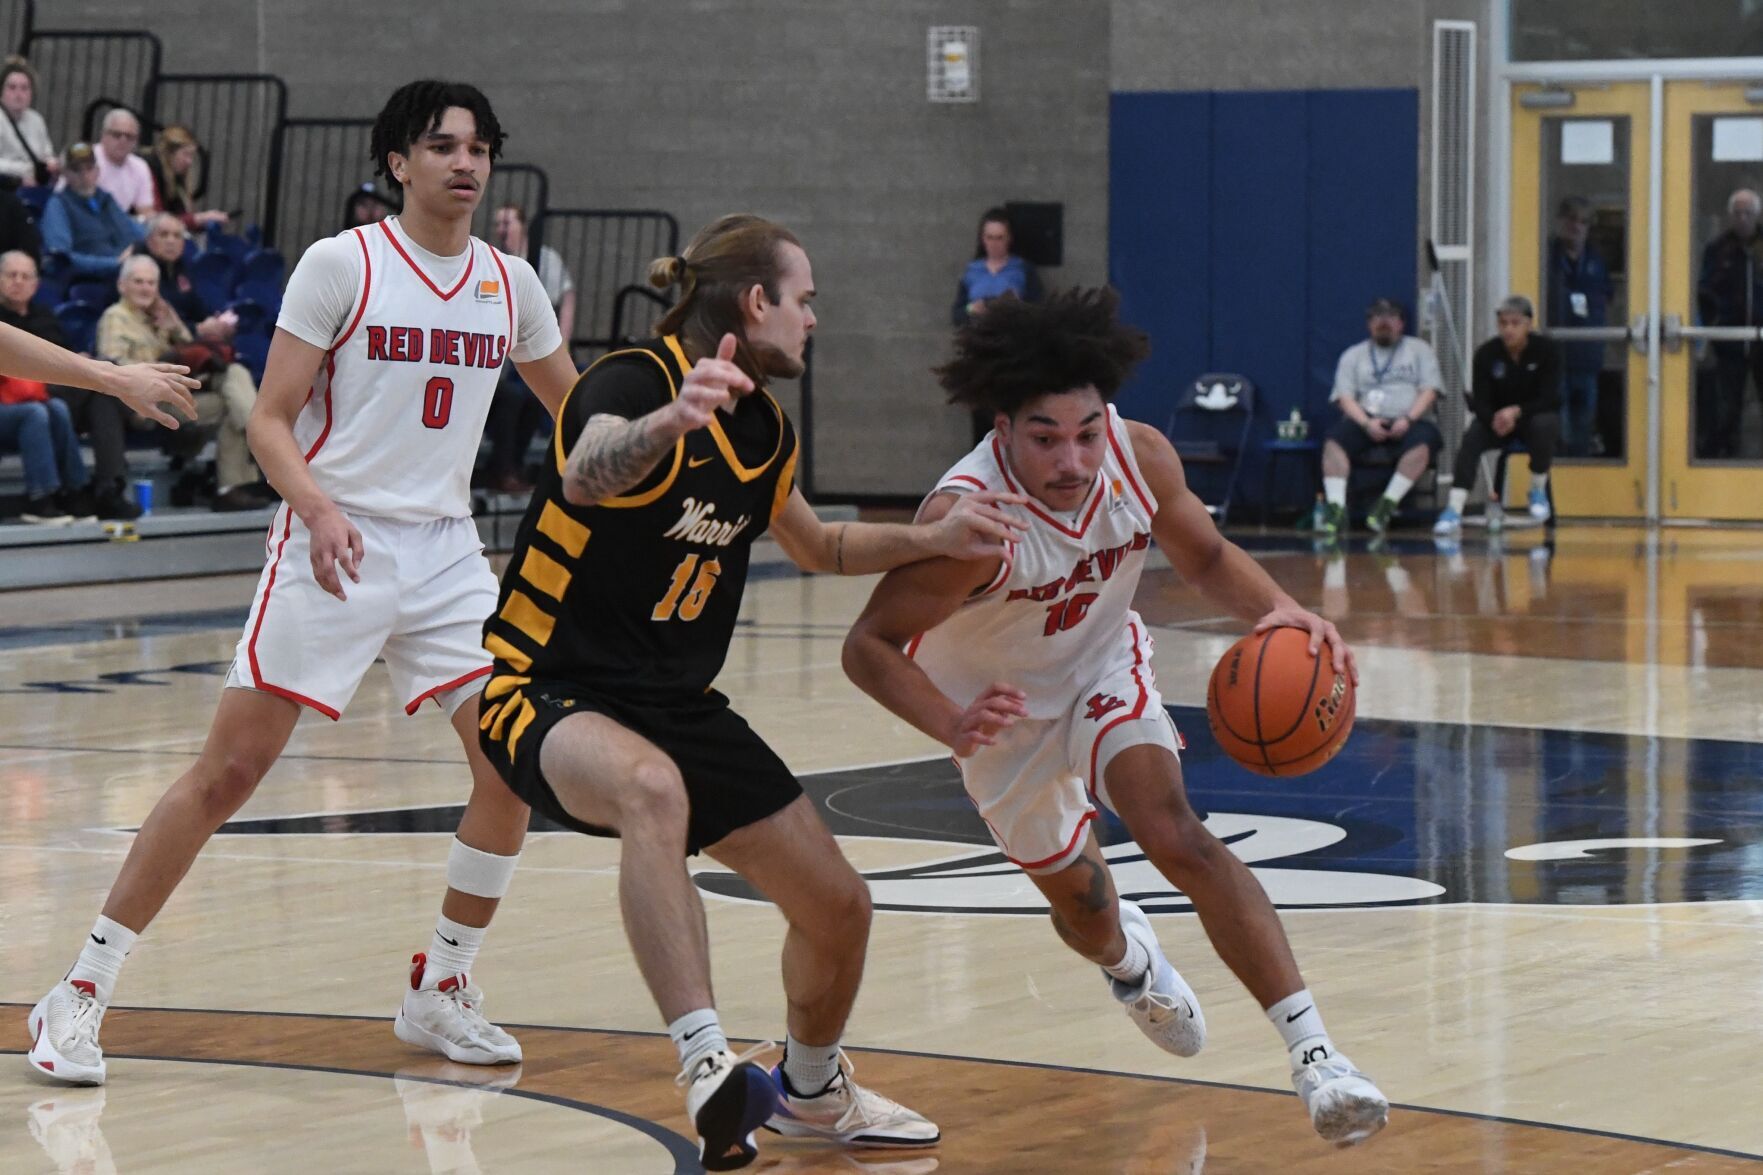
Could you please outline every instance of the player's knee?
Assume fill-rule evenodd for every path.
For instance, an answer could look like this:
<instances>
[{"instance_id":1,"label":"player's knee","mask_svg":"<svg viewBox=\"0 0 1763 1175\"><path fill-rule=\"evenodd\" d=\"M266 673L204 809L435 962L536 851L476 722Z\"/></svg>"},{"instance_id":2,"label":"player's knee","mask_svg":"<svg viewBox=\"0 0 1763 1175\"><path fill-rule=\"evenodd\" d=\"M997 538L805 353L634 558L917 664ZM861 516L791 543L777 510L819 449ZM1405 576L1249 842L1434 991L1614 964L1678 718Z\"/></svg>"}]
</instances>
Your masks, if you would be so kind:
<instances>
[{"instance_id":1,"label":"player's knee","mask_svg":"<svg viewBox=\"0 0 1763 1175\"><path fill-rule=\"evenodd\" d=\"M806 928L825 944L838 946L847 949L862 949L867 942L873 914L872 902L867 886L853 870L842 882L825 888L818 903L812 928Z\"/></svg>"},{"instance_id":2,"label":"player's knee","mask_svg":"<svg viewBox=\"0 0 1763 1175\"><path fill-rule=\"evenodd\" d=\"M1195 813L1184 804L1161 807L1134 829L1135 838L1150 859L1179 883L1178 876L1209 872L1221 863L1220 855L1230 852L1204 825Z\"/></svg>"},{"instance_id":3,"label":"player's knee","mask_svg":"<svg viewBox=\"0 0 1763 1175\"><path fill-rule=\"evenodd\" d=\"M190 779L192 790L204 814L215 826L231 817L246 801L267 772L269 764L247 754L225 753L199 762Z\"/></svg>"},{"instance_id":4,"label":"player's knee","mask_svg":"<svg viewBox=\"0 0 1763 1175\"><path fill-rule=\"evenodd\" d=\"M683 780L676 766L666 758L657 756L643 760L631 771L627 786L621 790L620 805L626 828L633 826L647 826L670 832L677 830L683 833L689 817L689 805Z\"/></svg>"}]
</instances>

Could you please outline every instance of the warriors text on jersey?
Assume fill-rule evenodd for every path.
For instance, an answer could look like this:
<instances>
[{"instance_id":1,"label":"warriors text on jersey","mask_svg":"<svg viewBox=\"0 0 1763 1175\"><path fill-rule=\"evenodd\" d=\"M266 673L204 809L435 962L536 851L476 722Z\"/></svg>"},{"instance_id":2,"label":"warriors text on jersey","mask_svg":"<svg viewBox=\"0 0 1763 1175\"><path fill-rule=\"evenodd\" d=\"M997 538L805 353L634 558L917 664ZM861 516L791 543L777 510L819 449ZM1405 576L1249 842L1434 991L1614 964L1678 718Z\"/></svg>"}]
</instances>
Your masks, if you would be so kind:
<instances>
[{"instance_id":1,"label":"warriors text on jersey","mask_svg":"<svg viewBox=\"0 0 1763 1175\"><path fill-rule=\"evenodd\" d=\"M908 650L943 692L964 708L995 681L1006 681L1025 691L1030 717L1049 718L1069 710L1075 695L1115 658L1123 633L1132 632L1135 646L1146 630L1130 607L1151 541L1151 523L1157 508L1134 458L1130 438L1116 410L1107 407L1107 448L1094 485L1075 514L1062 517L1031 499L1028 530L1008 549L995 579L946 620L915 640ZM989 490L1022 492L1001 441L993 433L942 477L936 490Z\"/></svg>"},{"instance_id":2,"label":"warriors text on jersey","mask_svg":"<svg viewBox=\"0 0 1763 1175\"><path fill-rule=\"evenodd\" d=\"M726 657L741 602L751 544L766 530L791 493L798 448L796 430L775 400L762 389L744 397L709 425L684 435L636 487L589 507L571 506L564 497L562 470L588 419L603 413L636 420L675 399L690 366L677 338L671 336L603 357L575 384L560 415L552 452L520 528L496 613L485 626L485 646L497 661L497 673L590 685L620 696L652 699L707 691Z\"/></svg>"},{"instance_id":3,"label":"warriors text on jersey","mask_svg":"<svg viewBox=\"0 0 1763 1175\"><path fill-rule=\"evenodd\" d=\"M309 398L295 422L294 436L320 489L345 512L415 522L470 516L469 478L504 362L542 359L561 345L555 322L532 267L472 237L463 255L445 259L420 249L391 218L314 244L296 269L277 326L328 352Z\"/></svg>"}]
</instances>

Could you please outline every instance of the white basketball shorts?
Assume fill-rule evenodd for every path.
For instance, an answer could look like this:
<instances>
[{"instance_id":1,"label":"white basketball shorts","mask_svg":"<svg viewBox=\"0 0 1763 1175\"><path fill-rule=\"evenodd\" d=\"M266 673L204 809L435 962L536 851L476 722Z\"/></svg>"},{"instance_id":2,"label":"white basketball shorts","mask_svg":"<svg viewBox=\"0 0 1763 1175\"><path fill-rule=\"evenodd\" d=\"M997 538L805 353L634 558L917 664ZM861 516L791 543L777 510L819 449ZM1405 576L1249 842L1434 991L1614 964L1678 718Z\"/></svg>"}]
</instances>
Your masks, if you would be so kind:
<instances>
[{"instance_id":1,"label":"white basketball shorts","mask_svg":"<svg viewBox=\"0 0 1763 1175\"><path fill-rule=\"evenodd\" d=\"M285 697L337 720L376 658L385 657L395 694L411 715L431 696L450 713L473 692L459 688L490 673L490 658L482 646L482 626L498 602L498 582L486 559L474 522L466 517L415 523L348 514L363 539L364 555L358 567L361 583L353 583L337 568L347 600L339 600L316 583L309 556L310 532L285 504L269 529L267 561L225 685L261 690Z\"/></svg>"},{"instance_id":2,"label":"white basketball shorts","mask_svg":"<svg viewBox=\"0 0 1763 1175\"><path fill-rule=\"evenodd\" d=\"M1082 850L1087 826L1096 815L1095 801L1112 809L1104 782L1107 767L1120 752L1138 745L1162 746L1178 756L1183 744L1158 694L1150 662L1151 640L1136 623L1124 628L1118 653L1078 695L1066 715L1048 719L1021 719L1000 733L997 743L957 761L969 796L1005 856L1031 874L1052 874L1070 865Z\"/></svg>"}]
</instances>

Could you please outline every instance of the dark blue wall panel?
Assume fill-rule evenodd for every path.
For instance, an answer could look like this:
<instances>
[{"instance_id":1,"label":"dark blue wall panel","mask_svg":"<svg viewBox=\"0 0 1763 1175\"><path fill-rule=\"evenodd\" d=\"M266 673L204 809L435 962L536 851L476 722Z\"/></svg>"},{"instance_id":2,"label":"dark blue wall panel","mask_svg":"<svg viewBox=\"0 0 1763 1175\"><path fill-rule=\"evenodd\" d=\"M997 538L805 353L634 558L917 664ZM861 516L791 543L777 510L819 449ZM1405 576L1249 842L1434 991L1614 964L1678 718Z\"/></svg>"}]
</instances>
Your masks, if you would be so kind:
<instances>
[{"instance_id":1,"label":"dark blue wall panel","mask_svg":"<svg viewBox=\"0 0 1763 1175\"><path fill-rule=\"evenodd\" d=\"M1134 384L1123 391L1118 403L1123 414L1164 426L1169 411L1165 390L1192 376L1193 358L1208 353L1211 323L1212 94L1202 93L1115 94L1112 99L1110 126L1110 281L1122 294L1125 317L1152 335L1153 351Z\"/></svg>"},{"instance_id":2,"label":"dark blue wall panel","mask_svg":"<svg viewBox=\"0 0 1763 1175\"><path fill-rule=\"evenodd\" d=\"M1412 308L1416 277L1418 94L1413 90L1115 94L1111 106L1110 272L1129 320L1151 333L1153 356L1118 400L1123 414L1164 426L1173 398L1185 382L1206 371L1239 371L1254 379L1263 396L1257 435L1272 436L1275 422L1298 406L1317 433L1334 419L1326 403L1336 359L1346 346L1364 336L1363 308L1374 295L1394 296ZM1261 491L1258 454L1246 464L1240 494L1254 501Z\"/></svg>"}]
</instances>

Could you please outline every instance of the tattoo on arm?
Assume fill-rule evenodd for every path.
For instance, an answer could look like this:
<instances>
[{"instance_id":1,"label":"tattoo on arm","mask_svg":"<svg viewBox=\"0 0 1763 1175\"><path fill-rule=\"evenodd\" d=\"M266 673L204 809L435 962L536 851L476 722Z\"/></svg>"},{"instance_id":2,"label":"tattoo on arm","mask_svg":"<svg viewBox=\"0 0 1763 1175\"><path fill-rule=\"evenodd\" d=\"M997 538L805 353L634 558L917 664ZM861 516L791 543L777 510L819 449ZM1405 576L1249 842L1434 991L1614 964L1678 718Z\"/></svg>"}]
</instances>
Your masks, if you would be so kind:
<instances>
[{"instance_id":1,"label":"tattoo on arm","mask_svg":"<svg viewBox=\"0 0 1763 1175\"><path fill-rule=\"evenodd\" d=\"M580 435L567 461L564 476L566 485L591 502L598 502L629 489L649 474L678 439L666 436L653 426L652 414L632 421L606 414L591 417Z\"/></svg>"}]
</instances>

